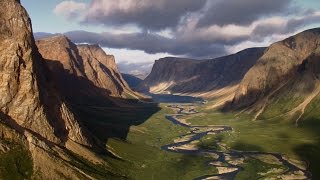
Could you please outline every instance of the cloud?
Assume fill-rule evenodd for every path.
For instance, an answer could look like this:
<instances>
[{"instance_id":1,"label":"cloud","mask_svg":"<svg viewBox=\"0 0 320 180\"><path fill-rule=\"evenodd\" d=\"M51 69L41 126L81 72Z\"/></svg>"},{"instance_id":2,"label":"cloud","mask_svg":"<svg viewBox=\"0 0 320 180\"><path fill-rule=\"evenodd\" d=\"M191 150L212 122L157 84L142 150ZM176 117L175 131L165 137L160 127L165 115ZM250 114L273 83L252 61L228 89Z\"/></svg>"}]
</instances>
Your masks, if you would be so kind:
<instances>
[{"instance_id":1,"label":"cloud","mask_svg":"<svg viewBox=\"0 0 320 180\"><path fill-rule=\"evenodd\" d=\"M304 26L314 23L320 23L320 12L315 11L300 17L290 17L292 18L277 16L258 20L253 22L249 25L228 25L222 26L214 25L207 27L197 27L198 20L190 17L171 33L173 36L161 35L156 33L150 32L122 33L111 33L109 32L99 33L83 31L71 31L64 34L76 43L97 43L104 47L119 49L137 50L142 51L148 54L165 53L169 55L196 58L212 58L228 54L231 51L235 49L239 50L250 47L249 45L253 45L266 46L275 41L281 40L283 37L291 35L299 31L304 30ZM36 33L35 37L44 37L48 34L42 33Z\"/></svg>"},{"instance_id":2,"label":"cloud","mask_svg":"<svg viewBox=\"0 0 320 180\"><path fill-rule=\"evenodd\" d=\"M147 75L151 72L153 64L153 61L150 62L134 63L127 62L123 62L117 63L120 72L129 74L140 75L146 76Z\"/></svg>"},{"instance_id":3,"label":"cloud","mask_svg":"<svg viewBox=\"0 0 320 180\"><path fill-rule=\"evenodd\" d=\"M201 41L193 43L191 41L187 41L188 43L182 39L164 37L153 33L148 33L144 32L140 33L124 33L120 34L106 33L97 33L82 31L72 31L64 34L76 43L97 43L104 47L123 49L137 50L141 50L149 54L162 53L166 53L174 55L183 56L195 57L204 56L217 56L225 54L224 50L223 45L213 44Z\"/></svg>"},{"instance_id":4,"label":"cloud","mask_svg":"<svg viewBox=\"0 0 320 180\"><path fill-rule=\"evenodd\" d=\"M82 22L84 24L102 24L108 26L119 26L131 24L135 25L145 30L154 30L159 31L168 28L176 27L182 18L189 13L193 12L198 11L205 6L207 0L139 0L119 0L115 1L111 0L92 0L92 1L87 11L85 18Z\"/></svg>"},{"instance_id":5,"label":"cloud","mask_svg":"<svg viewBox=\"0 0 320 180\"><path fill-rule=\"evenodd\" d=\"M73 1L65 1L56 6L55 10L66 17L73 18L77 15L81 23L91 25L106 25L110 31L101 33L84 31L73 31L65 33L71 40L77 43L97 43L106 48L123 49L135 51L142 51L148 54L164 53L164 55L170 55L194 58L212 58L225 55L236 50L240 50L254 45L265 46L284 37L305 29L311 24L320 23L320 12L314 10L308 9L303 10L294 6L293 0L270 0L266 1L258 0L183 0L120 0L116 1L110 0L91 0L90 4L77 3ZM35 34L39 37L44 37L48 35L43 33L41 34ZM125 27L132 27L134 25L134 30Z\"/></svg>"},{"instance_id":6,"label":"cloud","mask_svg":"<svg viewBox=\"0 0 320 180\"><path fill-rule=\"evenodd\" d=\"M148 63L152 62L156 59L160 59L160 58L173 55L166 53L162 53L148 54L141 50L133 50L123 49L107 48L103 48L104 51L113 55L114 55L117 63L144 63L148 62Z\"/></svg>"},{"instance_id":7,"label":"cloud","mask_svg":"<svg viewBox=\"0 0 320 180\"><path fill-rule=\"evenodd\" d=\"M70 21L78 18L81 14L86 8L86 4L84 3L72 1L64 1L56 5L56 6L53 11L56 15L61 16L62 16L68 20Z\"/></svg>"},{"instance_id":8,"label":"cloud","mask_svg":"<svg viewBox=\"0 0 320 180\"><path fill-rule=\"evenodd\" d=\"M230 24L239 25L249 25L254 21L259 19L263 17L273 16L279 14L287 14L291 11L296 10L296 8L292 6L292 0L233 0L214 0L209 3L209 6L203 16L199 21L199 27L214 25L213 24L221 26Z\"/></svg>"},{"instance_id":9,"label":"cloud","mask_svg":"<svg viewBox=\"0 0 320 180\"><path fill-rule=\"evenodd\" d=\"M299 17L287 18L279 17L266 19L256 25L253 30L251 34L252 34L251 39L255 41L263 41L266 37L274 35L286 35L290 34L295 33L302 30L300 29L311 24L319 24L320 22L320 11L309 11L310 14L306 14L303 16Z\"/></svg>"}]
</instances>

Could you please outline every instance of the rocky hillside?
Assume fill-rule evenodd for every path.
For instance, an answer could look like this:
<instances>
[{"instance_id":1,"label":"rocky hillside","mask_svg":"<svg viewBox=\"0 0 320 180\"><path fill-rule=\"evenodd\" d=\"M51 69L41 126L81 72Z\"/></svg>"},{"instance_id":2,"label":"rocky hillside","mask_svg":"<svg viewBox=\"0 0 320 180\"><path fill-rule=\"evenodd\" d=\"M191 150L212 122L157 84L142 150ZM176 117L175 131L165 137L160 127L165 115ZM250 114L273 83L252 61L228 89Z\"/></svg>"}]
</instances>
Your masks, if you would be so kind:
<instances>
[{"instance_id":1,"label":"rocky hillside","mask_svg":"<svg viewBox=\"0 0 320 180\"><path fill-rule=\"evenodd\" d=\"M234 88L246 73L256 62L260 58L264 52L265 48L251 48L253 49L248 49L235 54L219 58L208 60L197 60L177 58L170 57L157 60L154 65L151 74L139 85L139 90L145 91L149 91L152 93L170 93L187 94L195 96L199 96L210 97L222 89L228 89L228 91L233 92Z\"/></svg>"},{"instance_id":2,"label":"rocky hillside","mask_svg":"<svg viewBox=\"0 0 320 180\"><path fill-rule=\"evenodd\" d=\"M112 176L107 169L104 169L105 165L103 161L87 148L100 149L99 142L83 127L81 123L61 94L45 62L37 49L32 30L30 18L27 13L18 0L7 0L5 1L0 1L0 72L0 92L1 96L0 107L0 156L1 160L0 169L0 179L95 179ZM100 177L92 177L90 172L100 173ZM92 164L99 164L99 169L94 169ZM74 72L81 74L75 68Z\"/></svg>"},{"instance_id":3,"label":"rocky hillside","mask_svg":"<svg viewBox=\"0 0 320 180\"><path fill-rule=\"evenodd\" d=\"M1 112L4 116L8 117L8 121L15 123L25 129L54 143L63 144L70 138L73 140L85 145L90 145L76 120L66 105L52 86L50 78L46 73L46 70L41 57L36 48L35 42L33 38L30 20L26 12L17 1L11 0L1 2L1 30L0 38L1 42L0 55L1 79L0 92L2 97L0 102Z\"/></svg>"},{"instance_id":4,"label":"rocky hillside","mask_svg":"<svg viewBox=\"0 0 320 180\"><path fill-rule=\"evenodd\" d=\"M298 122L301 118L308 107L319 95L320 90L319 81L319 63L320 33L320 29L313 29L298 34L271 45L266 52L248 72L244 77L239 86L236 92L234 99L226 105L226 109L242 109L246 108L247 110L255 113L255 119L267 119L279 116L286 116L292 118Z\"/></svg>"},{"instance_id":5,"label":"rocky hillside","mask_svg":"<svg viewBox=\"0 0 320 180\"><path fill-rule=\"evenodd\" d=\"M89 101L83 97L88 97L93 100L96 99L100 100L102 96L112 101L113 97L117 98L138 99L142 97L141 95L131 90L120 74L116 65L114 57L112 55L108 55L97 45L76 45L70 41L66 36L56 36L48 38L36 41L40 53L45 58L46 62L54 76L59 89L64 93L65 97L71 98L73 102L81 100L86 103Z\"/></svg>"}]
</instances>

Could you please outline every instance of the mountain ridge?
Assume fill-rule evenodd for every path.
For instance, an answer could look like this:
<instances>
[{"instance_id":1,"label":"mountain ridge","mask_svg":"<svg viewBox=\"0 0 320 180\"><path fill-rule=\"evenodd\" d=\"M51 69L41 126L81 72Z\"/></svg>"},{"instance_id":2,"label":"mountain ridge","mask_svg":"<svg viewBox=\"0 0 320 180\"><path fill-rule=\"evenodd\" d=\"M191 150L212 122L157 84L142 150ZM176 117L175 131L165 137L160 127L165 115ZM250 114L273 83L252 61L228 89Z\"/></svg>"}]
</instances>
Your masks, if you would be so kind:
<instances>
[{"instance_id":1,"label":"mountain ridge","mask_svg":"<svg viewBox=\"0 0 320 180\"><path fill-rule=\"evenodd\" d=\"M40 52L46 60L46 62L55 76L56 81L63 93L68 97L74 97L71 99L76 100L84 96L100 100L100 96L110 100L109 103L114 103L112 97L121 98L132 98L136 99L143 98L144 96L130 89L130 88L122 77L115 63L114 56L106 54L99 45L92 45L84 44L76 45L69 40L66 36L54 36L48 38L37 40L37 45ZM79 93L74 92L75 87L79 89Z\"/></svg>"},{"instance_id":2,"label":"mountain ridge","mask_svg":"<svg viewBox=\"0 0 320 180\"><path fill-rule=\"evenodd\" d=\"M149 91L152 93L157 93L185 95L215 99L220 102L219 106L224 102L232 99L236 88L241 79L249 68L253 66L255 62L264 52L266 48L249 48L235 54L213 59L205 60L197 60L181 58L163 58L156 61L150 74L137 88L140 91Z\"/></svg>"},{"instance_id":3,"label":"mountain ridge","mask_svg":"<svg viewBox=\"0 0 320 180\"><path fill-rule=\"evenodd\" d=\"M250 69L240 84L235 97L233 104L240 107L243 106L247 106L258 100L260 95L262 96L263 91L267 93L275 86L291 76L296 72L296 68L301 64L303 60L307 58L318 45L319 41L319 37L314 35L315 32L319 34L320 30L318 29L311 29L285 39L286 40L280 41L275 43L270 46L265 54L258 60L257 64ZM253 91L250 95L250 89L261 89L259 93L255 95ZM267 81L268 86L262 84L262 83L266 84ZM249 97L246 100L245 96ZM268 78L268 72L270 73ZM240 96L245 95L242 97Z\"/></svg>"}]
</instances>

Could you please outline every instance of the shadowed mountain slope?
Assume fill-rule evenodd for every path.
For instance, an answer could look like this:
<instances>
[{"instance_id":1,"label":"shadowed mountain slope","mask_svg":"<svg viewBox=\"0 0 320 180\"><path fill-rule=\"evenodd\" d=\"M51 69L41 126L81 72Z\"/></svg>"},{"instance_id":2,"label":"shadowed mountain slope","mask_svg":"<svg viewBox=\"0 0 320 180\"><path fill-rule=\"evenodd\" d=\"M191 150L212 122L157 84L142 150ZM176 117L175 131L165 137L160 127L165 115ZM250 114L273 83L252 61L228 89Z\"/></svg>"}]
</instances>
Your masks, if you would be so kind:
<instances>
[{"instance_id":1,"label":"shadowed mountain slope","mask_svg":"<svg viewBox=\"0 0 320 180\"><path fill-rule=\"evenodd\" d=\"M122 75L125 81L128 83L129 87L133 88L133 89L137 87L143 80L138 77L134 76L136 75L127 74L123 74L122 72Z\"/></svg>"},{"instance_id":2,"label":"shadowed mountain slope","mask_svg":"<svg viewBox=\"0 0 320 180\"><path fill-rule=\"evenodd\" d=\"M51 47L57 48L50 51L58 58L53 60L43 59L37 48L32 31L31 21L27 13L18 0L0 1L0 95L0 154L1 158L0 169L0 179L120 179L125 178L105 161L106 156L117 159L114 155L109 153L105 145L109 137L125 139L130 127L142 123L160 108L156 105L146 105L142 103L136 108L137 102L140 95L129 88L118 72L112 56L108 56L96 46L76 46L67 40L60 37L59 45ZM89 101L90 97L94 103L99 99L105 107L95 106ZM79 105L75 97L79 98ZM121 105L126 105L123 109Z\"/></svg>"},{"instance_id":3,"label":"shadowed mountain slope","mask_svg":"<svg viewBox=\"0 0 320 180\"><path fill-rule=\"evenodd\" d=\"M320 29L313 29L298 34L279 42L273 44L268 48L266 52L246 74L240 84L238 88L231 106L234 108L240 108L249 106L269 95L272 94L287 83L293 76L300 77L297 74L298 70L306 59L313 55L319 46L320 40Z\"/></svg>"},{"instance_id":4,"label":"shadowed mountain slope","mask_svg":"<svg viewBox=\"0 0 320 180\"><path fill-rule=\"evenodd\" d=\"M64 36L54 36L46 39L38 40L37 45L40 52L45 59L50 69L54 75L59 88L63 92L66 97L71 97L73 101L77 101L83 97L89 97L92 99L100 99L104 97L112 102L111 97L129 99L136 99L143 98L143 96L132 90L130 88L124 80L119 72L112 55L108 55L97 45L76 45Z\"/></svg>"},{"instance_id":5,"label":"shadowed mountain slope","mask_svg":"<svg viewBox=\"0 0 320 180\"><path fill-rule=\"evenodd\" d=\"M224 102L234 95L235 88L242 79L245 74L256 62L264 53L265 48L250 48L252 49L247 49L235 54L210 60L196 60L170 57L161 59L156 61L150 74L138 87L139 91L148 91L152 93L167 94L165 93L181 94L195 96L199 96L207 98L220 98Z\"/></svg>"},{"instance_id":6,"label":"shadowed mountain slope","mask_svg":"<svg viewBox=\"0 0 320 180\"><path fill-rule=\"evenodd\" d=\"M9 0L1 3L1 30L0 38L2 43L0 55L1 79L0 92L2 97L0 106L2 113L16 121L17 124L54 143L63 144L70 138L73 140L82 144L89 145L89 141L87 140L74 116L60 97L58 92L53 87L50 75L46 74L47 70L43 63L41 55L38 52L33 38L30 20L26 11L21 6L18 1Z\"/></svg>"},{"instance_id":7,"label":"shadowed mountain slope","mask_svg":"<svg viewBox=\"0 0 320 180\"><path fill-rule=\"evenodd\" d=\"M286 119L292 119L298 126L299 120L303 117L309 106L319 95L320 91L319 80L319 65L320 29L311 29L271 45L266 52L248 72L241 82L232 101L228 102L223 109L228 110L245 110L255 114L255 120L282 117Z\"/></svg>"}]
</instances>

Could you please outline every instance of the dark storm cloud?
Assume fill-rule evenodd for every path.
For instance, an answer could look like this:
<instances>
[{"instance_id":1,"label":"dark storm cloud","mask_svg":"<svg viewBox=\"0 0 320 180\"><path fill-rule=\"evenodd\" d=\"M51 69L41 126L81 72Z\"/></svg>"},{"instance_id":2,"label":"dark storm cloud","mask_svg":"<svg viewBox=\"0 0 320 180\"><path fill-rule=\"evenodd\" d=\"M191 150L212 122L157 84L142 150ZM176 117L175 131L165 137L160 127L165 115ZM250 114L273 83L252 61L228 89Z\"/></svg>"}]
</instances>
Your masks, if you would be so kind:
<instances>
[{"instance_id":1,"label":"dark storm cloud","mask_svg":"<svg viewBox=\"0 0 320 180\"><path fill-rule=\"evenodd\" d=\"M173 55L186 56L194 58L210 58L225 55L231 46L236 46L243 42L258 43L273 38L272 35L282 35L296 32L301 29L320 20L320 14L314 10L298 8L294 5L293 0L181 0L119 0L115 1L111 0L92 0L82 15L85 19L80 23L92 25L105 25L112 30L121 25L122 31L126 25L135 25L139 28L129 28L127 33L118 34L112 33L100 33L81 31L74 31L65 33L70 39L76 43L98 43L103 47L127 49L132 50L141 50L149 54L160 53L168 53ZM43 33L41 34L35 34L40 38L48 35ZM170 33L164 35L160 30L165 30ZM133 30L140 32L129 33Z\"/></svg>"},{"instance_id":2,"label":"dark storm cloud","mask_svg":"<svg viewBox=\"0 0 320 180\"><path fill-rule=\"evenodd\" d=\"M270 23L262 24L256 26L252 33L252 35L250 39L254 41L263 41L265 37L267 37L274 34L286 34L293 33L297 31L305 26L315 23L320 23L320 13L310 12L311 14L303 16L304 17L293 18L289 20L282 24L274 24Z\"/></svg>"},{"instance_id":3,"label":"dark storm cloud","mask_svg":"<svg viewBox=\"0 0 320 180\"><path fill-rule=\"evenodd\" d=\"M287 26L286 28L288 32L293 32L299 28L305 26L309 25L313 23L320 23L320 13L316 14L315 14L303 17L304 18L293 19L289 20L287 24Z\"/></svg>"},{"instance_id":4,"label":"dark storm cloud","mask_svg":"<svg viewBox=\"0 0 320 180\"><path fill-rule=\"evenodd\" d=\"M74 42L77 43L97 43L104 47L115 48L121 48L135 50L142 50L149 54L160 53L169 53L175 55L186 55L192 57L209 57L213 55L217 56L225 54L224 43L219 44L215 43L215 44L207 42L188 42L175 38L167 38L156 34L148 33L139 33L123 34L101 33L95 33L83 31L73 31L64 34Z\"/></svg>"},{"instance_id":5,"label":"dark storm cloud","mask_svg":"<svg viewBox=\"0 0 320 180\"><path fill-rule=\"evenodd\" d=\"M191 57L202 57L204 58L215 57L226 54L225 47L224 49L225 42L220 44L216 43L202 42L200 41L192 43L193 42L188 42L174 38L175 39L168 38L154 34L148 33L139 33L123 34L101 33L97 33L82 31L72 31L64 34L75 43L87 43L94 44L96 43L103 47L136 50L141 50L145 52L150 54L159 53L167 53L175 55L183 55ZM39 39L52 36L58 34L53 34L35 33L35 37Z\"/></svg>"},{"instance_id":6,"label":"dark storm cloud","mask_svg":"<svg viewBox=\"0 0 320 180\"><path fill-rule=\"evenodd\" d=\"M278 14L285 14L292 10L291 4L292 0L215 0L210 2L210 6L199 22L199 26L208 26L213 24L222 25L234 24L239 25L249 25L254 21L262 17L267 16Z\"/></svg>"},{"instance_id":7,"label":"dark storm cloud","mask_svg":"<svg viewBox=\"0 0 320 180\"><path fill-rule=\"evenodd\" d=\"M117 1L101 0L93 0L90 5L88 12L85 16L85 19L81 22L84 24L102 24L108 26L118 26L130 24L134 24L143 29L150 30L158 30L175 27L179 22L183 16L191 12L194 12L199 10L205 6L207 0L140 0L121 0Z\"/></svg>"}]
</instances>

